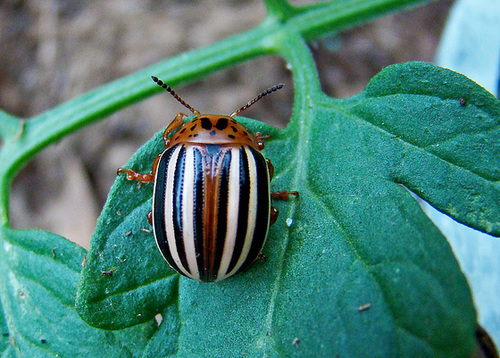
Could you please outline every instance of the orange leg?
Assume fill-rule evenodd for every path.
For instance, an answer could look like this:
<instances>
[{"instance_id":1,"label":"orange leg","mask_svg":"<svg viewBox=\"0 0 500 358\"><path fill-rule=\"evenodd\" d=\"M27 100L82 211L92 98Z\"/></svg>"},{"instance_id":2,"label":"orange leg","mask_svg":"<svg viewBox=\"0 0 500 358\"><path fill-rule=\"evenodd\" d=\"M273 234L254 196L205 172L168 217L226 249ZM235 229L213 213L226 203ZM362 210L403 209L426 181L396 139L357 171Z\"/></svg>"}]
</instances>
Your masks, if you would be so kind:
<instances>
[{"instance_id":1,"label":"orange leg","mask_svg":"<svg viewBox=\"0 0 500 358\"><path fill-rule=\"evenodd\" d=\"M271 199L288 200L290 196L291 195L292 195L298 198L299 196L299 192L295 191L278 191L276 192L271 192ZM277 208L271 206L270 219L270 225L274 224L278 218L279 212Z\"/></svg>"},{"instance_id":2,"label":"orange leg","mask_svg":"<svg viewBox=\"0 0 500 358\"><path fill-rule=\"evenodd\" d=\"M122 168L121 167L117 169L117 175L121 174L119 173L124 173L128 174L126 176L128 180L136 180L140 183L145 183L153 181L154 179L153 175L151 173L147 173L143 174L135 172L134 170Z\"/></svg>"},{"instance_id":3,"label":"orange leg","mask_svg":"<svg viewBox=\"0 0 500 358\"><path fill-rule=\"evenodd\" d=\"M275 192L271 192L271 199L288 200L291 194L292 195L298 198L300 193L297 191L277 191ZM270 219L270 225L274 224L278 218L279 212L277 208L271 206ZM274 167L269 159L266 158L266 162L267 164L270 177L270 180L272 180L274 173ZM260 133L256 133L256 137L260 139L264 137Z\"/></svg>"},{"instance_id":4,"label":"orange leg","mask_svg":"<svg viewBox=\"0 0 500 358\"><path fill-rule=\"evenodd\" d=\"M183 113L178 113L172 121L167 127L163 135L163 140L166 148L167 147L170 140L169 137L170 134L181 126L182 126L184 118L188 116L187 115Z\"/></svg>"},{"instance_id":5,"label":"orange leg","mask_svg":"<svg viewBox=\"0 0 500 358\"><path fill-rule=\"evenodd\" d=\"M117 174L118 176L120 173L124 173L128 174L126 176L128 180L135 180L139 182L139 185L143 183L151 182L154 181L155 176L159 160L161 156L162 152L154 160L151 173L146 173L144 174L138 173L131 169L119 168L118 167Z\"/></svg>"},{"instance_id":6,"label":"orange leg","mask_svg":"<svg viewBox=\"0 0 500 358\"><path fill-rule=\"evenodd\" d=\"M275 192L271 192L271 198L273 199L286 200L284 201L288 200L290 195L292 195L298 198L299 196L299 192L297 191L277 191Z\"/></svg>"},{"instance_id":7,"label":"orange leg","mask_svg":"<svg viewBox=\"0 0 500 358\"><path fill-rule=\"evenodd\" d=\"M263 150L265 146L264 141L264 139L268 139L271 138L271 135L263 135L262 133L258 132L254 134L257 141L258 147L259 150Z\"/></svg>"},{"instance_id":8,"label":"orange leg","mask_svg":"<svg viewBox=\"0 0 500 358\"><path fill-rule=\"evenodd\" d=\"M274 167L269 159L266 158L266 161L268 168L270 179L271 180L272 180L274 173Z\"/></svg>"},{"instance_id":9,"label":"orange leg","mask_svg":"<svg viewBox=\"0 0 500 358\"><path fill-rule=\"evenodd\" d=\"M278 209L274 207L271 206L270 219L270 225L273 225L276 221L278 217L279 213Z\"/></svg>"},{"instance_id":10,"label":"orange leg","mask_svg":"<svg viewBox=\"0 0 500 358\"><path fill-rule=\"evenodd\" d=\"M162 153L160 153L155 159L153 163L152 169L151 173L146 173L144 174L138 173L131 169L118 168L117 173L118 176L121 173L127 173L127 180L137 180L140 184L149 182L154 181L154 179L159 159ZM168 146L169 140L169 135L183 124L183 120L187 115L183 113L178 113L172 121L167 127L163 135L163 140L166 148Z\"/></svg>"},{"instance_id":11,"label":"orange leg","mask_svg":"<svg viewBox=\"0 0 500 358\"><path fill-rule=\"evenodd\" d=\"M256 139L261 140L266 139L270 139L271 137L271 135L263 135L262 133L258 132L255 135Z\"/></svg>"}]
</instances>

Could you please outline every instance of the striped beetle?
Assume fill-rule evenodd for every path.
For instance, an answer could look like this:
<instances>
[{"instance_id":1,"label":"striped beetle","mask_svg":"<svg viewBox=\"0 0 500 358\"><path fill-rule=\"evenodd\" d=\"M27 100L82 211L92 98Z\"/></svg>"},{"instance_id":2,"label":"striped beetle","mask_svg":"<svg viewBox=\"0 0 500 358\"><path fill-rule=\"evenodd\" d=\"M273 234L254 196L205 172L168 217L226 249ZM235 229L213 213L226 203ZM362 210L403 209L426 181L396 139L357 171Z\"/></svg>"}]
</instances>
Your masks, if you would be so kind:
<instances>
[{"instance_id":1,"label":"striped beetle","mask_svg":"<svg viewBox=\"0 0 500 358\"><path fill-rule=\"evenodd\" d=\"M271 198L287 200L290 195L299 196L297 191L270 192L270 182L273 176L273 165L260 152L264 147L263 139L268 138L260 133L254 134L233 118L265 96L282 88L282 83L263 92L231 115L204 115L185 102L168 86L153 75L152 79L195 115L193 119L185 123L186 114L178 113L162 135L166 149L157 156L153 164L151 173L141 174L131 169L119 168L118 174L125 173L128 180L136 180L140 183L153 182L154 186L152 210L148 215L157 245L164 258L172 268L181 274L198 281L207 282L220 281L244 270L252 264L259 255L265 242L269 226L276 221L278 211L270 205Z\"/></svg>"}]
</instances>

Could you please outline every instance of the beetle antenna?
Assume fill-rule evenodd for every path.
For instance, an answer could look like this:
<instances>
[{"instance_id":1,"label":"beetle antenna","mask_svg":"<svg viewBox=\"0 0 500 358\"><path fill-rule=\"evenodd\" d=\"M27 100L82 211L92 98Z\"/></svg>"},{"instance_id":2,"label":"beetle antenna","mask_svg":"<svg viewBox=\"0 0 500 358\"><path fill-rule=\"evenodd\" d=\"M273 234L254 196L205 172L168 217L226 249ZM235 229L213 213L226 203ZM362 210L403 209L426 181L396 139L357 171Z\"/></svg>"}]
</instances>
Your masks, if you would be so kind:
<instances>
[{"instance_id":1,"label":"beetle antenna","mask_svg":"<svg viewBox=\"0 0 500 358\"><path fill-rule=\"evenodd\" d=\"M271 93L279 90L283 88L284 84L280 83L262 92L256 97L250 101L245 105L236 111L230 114L230 117L234 117L236 116L243 111L247 109L258 101L265 96Z\"/></svg>"},{"instance_id":2,"label":"beetle antenna","mask_svg":"<svg viewBox=\"0 0 500 358\"><path fill-rule=\"evenodd\" d=\"M200 115L200 112L185 102L172 88L167 85L162 81L155 76L151 76L152 80L157 84L168 92L178 101L187 108L195 115Z\"/></svg>"}]
</instances>

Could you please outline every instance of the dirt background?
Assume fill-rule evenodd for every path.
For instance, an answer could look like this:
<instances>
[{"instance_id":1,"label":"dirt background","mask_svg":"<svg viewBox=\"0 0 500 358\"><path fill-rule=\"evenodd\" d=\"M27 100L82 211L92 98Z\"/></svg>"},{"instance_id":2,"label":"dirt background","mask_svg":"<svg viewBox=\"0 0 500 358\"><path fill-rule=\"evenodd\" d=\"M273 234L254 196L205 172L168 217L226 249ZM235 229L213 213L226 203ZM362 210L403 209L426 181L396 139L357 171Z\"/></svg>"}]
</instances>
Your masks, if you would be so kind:
<instances>
[{"instance_id":1,"label":"dirt background","mask_svg":"<svg viewBox=\"0 0 500 358\"><path fill-rule=\"evenodd\" d=\"M0 5L0 109L17 116L27 118L84 93L98 86L190 49L206 46L257 25L266 14L261 1L176 1L104 0L89 2L70 0L1 0ZM64 236L87 248L100 211L115 177L116 168L124 164L136 150L158 130L167 125L181 107L169 97L159 95L114 114L106 120L85 128L43 151L17 177L13 186L11 202L11 217L13 228L41 228ZM387 65L413 60L432 61L452 0L435 2L383 18L371 23L312 44L325 92L334 97L348 97L361 91L371 78ZM272 57L264 57L215 74L203 80L176 90L193 106L207 112L229 113L246 102L261 90L279 82L288 84L286 89L248 110L244 115L284 127L291 113L293 90L291 78L282 60Z\"/></svg>"}]
</instances>

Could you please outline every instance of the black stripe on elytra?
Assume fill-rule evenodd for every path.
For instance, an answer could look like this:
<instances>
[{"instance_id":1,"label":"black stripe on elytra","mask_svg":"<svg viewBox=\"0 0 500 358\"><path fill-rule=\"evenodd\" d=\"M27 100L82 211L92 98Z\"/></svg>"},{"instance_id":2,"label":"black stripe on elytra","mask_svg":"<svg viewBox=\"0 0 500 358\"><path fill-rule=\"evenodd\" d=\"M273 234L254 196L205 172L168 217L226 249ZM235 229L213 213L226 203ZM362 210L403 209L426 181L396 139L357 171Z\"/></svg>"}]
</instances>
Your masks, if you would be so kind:
<instances>
[{"instance_id":1,"label":"black stripe on elytra","mask_svg":"<svg viewBox=\"0 0 500 358\"><path fill-rule=\"evenodd\" d=\"M173 181L174 179L173 188L173 221L175 240L178 255L181 263L185 270L189 273L189 268L186 257L183 236L182 215L183 211L182 202L184 186L186 158L186 148L184 144L179 153L177 161Z\"/></svg>"},{"instance_id":2,"label":"black stripe on elytra","mask_svg":"<svg viewBox=\"0 0 500 358\"><path fill-rule=\"evenodd\" d=\"M229 150L223 154L221 159L217 158L220 163L220 182L218 192L218 202L217 227L216 242L214 258L214 264L211 268L210 278L214 280L216 279L222 258L227 231L227 220L228 214L229 190L229 182L232 158L231 151Z\"/></svg>"},{"instance_id":3,"label":"black stripe on elytra","mask_svg":"<svg viewBox=\"0 0 500 358\"><path fill-rule=\"evenodd\" d=\"M252 183L252 185L257 185L257 206L256 211L257 215L256 220L256 224L251 247L248 256L238 271L243 271L256 259L262 248L265 242L266 237L269 224L270 198L269 187L268 170L266 161L262 154L256 150L250 147L250 151L251 151L256 163L256 173L257 183Z\"/></svg>"},{"instance_id":4,"label":"black stripe on elytra","mask_svg":"<svg viewBox=\"0 0 500 358\"><path fill-rule=\"evenodd\" d=\"M203 252L203 199L204 184L203 179L203 162L202 155L198 148L193 149L194 159L194 232L194 240L195 252L199 253ZM197 261L198 271L202 273L204 265L203 259L203 255L198 254L196 259Z\"/></svg>"},{"instance_id":5,"label":"black stripe on elytra","mask_svg":"<svg viewBox=\"0 0 500 358\"><path fill-rule=\"evenodd\" d=\"M248 158L244 147L241 147L240 152L240 194L238 214L238 223L234 249L230 263L227 271L228 273L233 270L239 259L244 245L246 233L248 225L249 201L250 193L250 182Z\"/></svg>"},{"instance_id":6,"label":"black stripe on elytra","mask_svg":"<svg viewBox=\"0 0 500 358\"><path fill-rule=\"evenodd\" d=\"M172 155L177 147L179 145L176 145L166 151L160 158L157 168L157 173L155 183L156 183L154 196L153 215L153 223L155 235L155 239L160 250L163 256L172 268L180 273L179 267L175 263L169 249L166 233L165 212L165 208L166 188L168 167L170 163ZM165 185L157 185L162 182Z\"/></svg>"}]
</instances>

